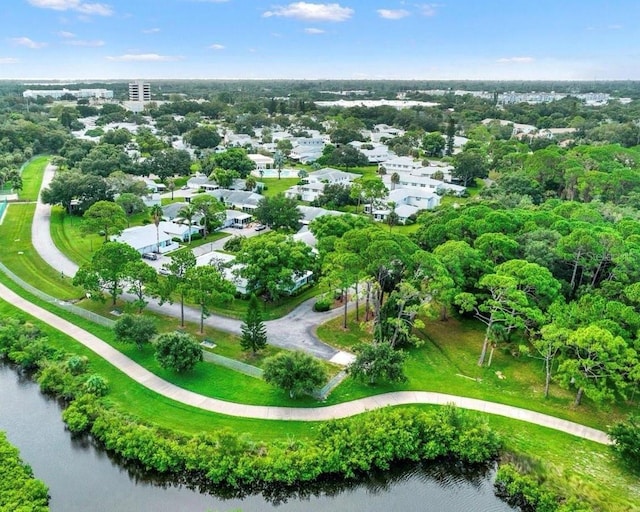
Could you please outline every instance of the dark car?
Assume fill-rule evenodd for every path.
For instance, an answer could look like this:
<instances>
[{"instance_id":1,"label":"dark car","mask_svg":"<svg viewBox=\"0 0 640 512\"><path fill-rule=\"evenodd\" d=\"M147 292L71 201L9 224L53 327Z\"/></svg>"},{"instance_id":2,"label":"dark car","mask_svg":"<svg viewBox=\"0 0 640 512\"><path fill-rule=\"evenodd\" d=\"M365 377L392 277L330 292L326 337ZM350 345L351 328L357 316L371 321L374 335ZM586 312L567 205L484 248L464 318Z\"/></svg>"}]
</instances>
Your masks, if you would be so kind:
<instances>
[{"instance_id":1,"label":"dark car","mask_svg":"<svg viewBox=\"0 0 640 512\"><path fill-rule=\"evenodd\" d=\"M158 255L157 254L152 252L147 252L149 253L145 253L141 256L145 259L151 260L155 260L154 261L158 259Z\"/></svg>"}]
</instances>

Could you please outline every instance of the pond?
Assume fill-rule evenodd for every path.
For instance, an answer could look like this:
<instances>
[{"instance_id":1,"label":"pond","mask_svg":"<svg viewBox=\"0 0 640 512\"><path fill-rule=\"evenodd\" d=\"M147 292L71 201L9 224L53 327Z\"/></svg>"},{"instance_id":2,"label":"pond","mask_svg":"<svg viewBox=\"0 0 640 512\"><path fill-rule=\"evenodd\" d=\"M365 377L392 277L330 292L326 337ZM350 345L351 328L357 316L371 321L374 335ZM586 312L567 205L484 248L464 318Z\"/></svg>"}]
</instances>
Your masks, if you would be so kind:
<instances>
[{"instance_id":1,"label":"pond","mask_svg":"<svg viewBox=\"0 0 640 512\"><path fill-rule=\"evenodd\" d=\"M41 395L37 385L7 365L0 364L0 430L6 431L10 442L18 448L24 461L31 465L36 476L50 488L52 512L105 512L234 511L255 512L276 509L283 512L349 511L376 512L396 510L405 512L420 511L455 512L463 511L486 512L504 512L514 510L493 494L494 468L469 469L440 464L426 466L414 465L404 469L381 473L358 482L327 482L296 489L271 489L256 495L230 497L169 482L121 465L86 438L75 439L65 430L58 402Z\"/></svg>"}]
</instances>

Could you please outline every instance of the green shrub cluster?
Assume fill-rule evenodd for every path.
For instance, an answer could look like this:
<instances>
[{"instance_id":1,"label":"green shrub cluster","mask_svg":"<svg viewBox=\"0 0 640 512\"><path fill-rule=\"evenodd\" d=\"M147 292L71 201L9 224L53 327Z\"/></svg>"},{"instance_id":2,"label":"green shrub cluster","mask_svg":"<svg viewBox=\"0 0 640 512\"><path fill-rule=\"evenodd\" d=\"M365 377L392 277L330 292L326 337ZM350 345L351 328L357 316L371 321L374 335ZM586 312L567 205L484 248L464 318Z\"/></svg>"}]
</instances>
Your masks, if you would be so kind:
<instances>
[{"instance_id":1,"label":"green shrub cluster","mask_svg":"<svg viewBox=\"0 0 640 512\"><path fill-rule=\"evenodd\" d=\"M572 499L566 500L549 490L544 488L538 480L531 476L520 473L513 464L503 464L498 470L495 483L496 494L513 506L517 506L524 512L591 512L591 508Z\"/></svg>"},{"instance_id":2,"label":"green shrub cluster","mask_svg":"<svg viewBox=\"0 0 640 512\"><path fill-rule=\"evenodd\" d=\"M89 433L109 450L126 460L142 465L145 469L178 476L191 475L205 478L213 484L235 487L257 486L275 483L288 485L311 481L323 476L351 478L375 469L388 469L393 462L402 460L419 461L450 457L473 463L489 460L496 455L500 444L495 434L482 422L466 412L451 406L432 413L387 409L344 420L327 422L320 425L318 438L312 441L293 440L265 445L254 442L227 430L187 437L162 431L105 408L97 407L95 401L84 397L72 404L64 414L70 430Z\"/></svg>"},{"instance_id":3,"label":"green shrub cluster","mask_svg":"<svg viewBox=\"0 0 640 512\"><path fill-rule=\"evenodd\" d=\"M322 298L315 302L313 307L314 311L319 312L325 312L330 310L332 305L332 301L330 299Z\"/></svg>"},{"instance_id":4,"label":"green shrub cluster","mask_svg":"<svg viewBox=\"0 0 640 512\"><path fill-rule=\"evenodd\" d=\"M0 512L45 512L49 510L48 504L49 500L48 490L43 482L34 478L31 468L20 459L19 451L9 443L4 432L0 432Z\"/></svg>"}]
</instances>

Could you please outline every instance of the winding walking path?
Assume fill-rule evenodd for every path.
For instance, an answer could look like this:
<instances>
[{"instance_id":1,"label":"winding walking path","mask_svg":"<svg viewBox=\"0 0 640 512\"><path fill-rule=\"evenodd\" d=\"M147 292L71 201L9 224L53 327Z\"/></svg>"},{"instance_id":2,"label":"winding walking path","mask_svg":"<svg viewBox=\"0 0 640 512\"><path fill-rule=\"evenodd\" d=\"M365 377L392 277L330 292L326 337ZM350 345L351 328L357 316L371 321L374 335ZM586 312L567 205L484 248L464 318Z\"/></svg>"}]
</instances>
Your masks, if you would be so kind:
<instances>
[{"instance_id":1,"label":"winding walking path","mask_svg":"<svg viewBox=\"0 0 640 512\"><path fill-rule=\"evenodd\" d=\"M388 406L415 404L430 404L443 405L452 403L461 408L499 415L554 429L603 444L611 443L606 433L586 426L540 413L511 406L439 393L414 391L386 393L326 407L308 408L277 407L249 405L229 402L204 396L181 388L158 377L91 333L31 303L0 283L0 297L20 309L70 336L106 360L135 381L153 391L168 398L200 409L232 416L270 420L315 421L343 418Z\"/></svg>"}]
</instances>

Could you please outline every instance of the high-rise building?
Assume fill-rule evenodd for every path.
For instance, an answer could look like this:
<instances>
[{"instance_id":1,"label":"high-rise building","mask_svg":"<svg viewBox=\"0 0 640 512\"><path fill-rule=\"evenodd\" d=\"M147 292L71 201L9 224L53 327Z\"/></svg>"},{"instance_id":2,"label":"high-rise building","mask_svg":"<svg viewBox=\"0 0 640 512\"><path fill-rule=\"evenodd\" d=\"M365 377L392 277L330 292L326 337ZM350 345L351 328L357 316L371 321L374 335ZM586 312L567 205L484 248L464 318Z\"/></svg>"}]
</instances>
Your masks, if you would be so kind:
<instances>
[{"instance_id":1,"label":"high-rise building","mask_svg":"<svg viewBox=\"0 0 640 512\"><path fill-rule=\"evenodd\" d=\"M151 93L150 84L142 81L136 81L129 84L129 101L136 102L146 102L151 101Z\"/></svg>"}]
</instances>

